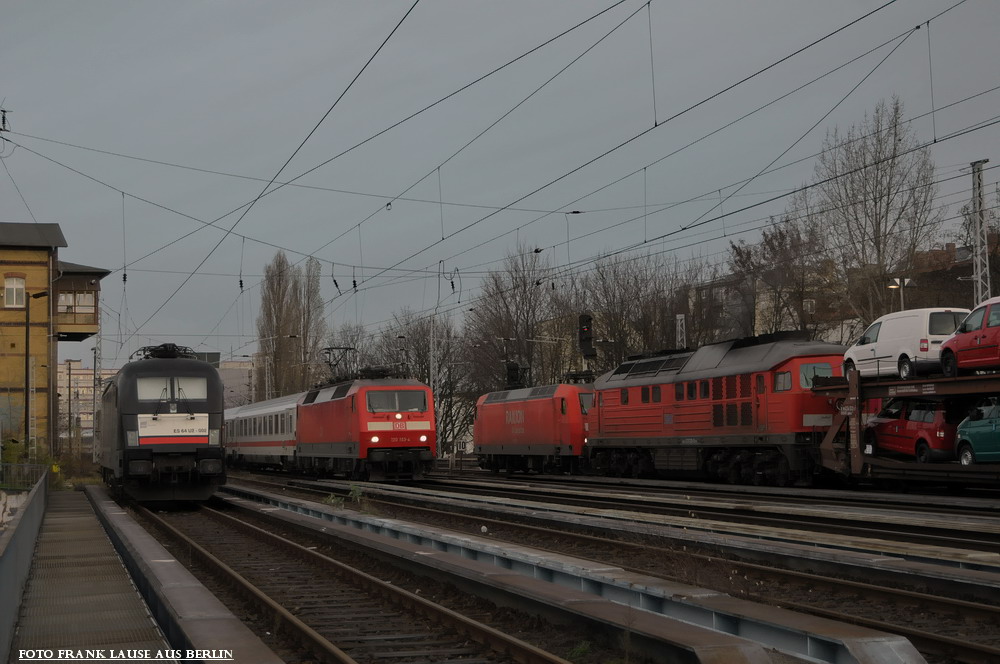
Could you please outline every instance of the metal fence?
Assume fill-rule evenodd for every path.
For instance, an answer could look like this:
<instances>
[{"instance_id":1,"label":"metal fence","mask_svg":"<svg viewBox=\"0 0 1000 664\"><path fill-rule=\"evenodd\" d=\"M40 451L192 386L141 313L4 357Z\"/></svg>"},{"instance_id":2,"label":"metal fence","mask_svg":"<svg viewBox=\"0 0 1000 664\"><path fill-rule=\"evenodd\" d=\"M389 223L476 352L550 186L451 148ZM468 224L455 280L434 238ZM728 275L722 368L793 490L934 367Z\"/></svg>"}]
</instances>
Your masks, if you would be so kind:
<instances>
[{"instance_id":1,"label":"metal fence","mask_svg":"<svg viewBox=\"0 0 1000 664\"><path fill-rule=\"evenodd\" d=\"M47 466L40 464L0 464L0 489L17 490L28 490L32 488L45 473Z\"/></svg>"}]
</instances>

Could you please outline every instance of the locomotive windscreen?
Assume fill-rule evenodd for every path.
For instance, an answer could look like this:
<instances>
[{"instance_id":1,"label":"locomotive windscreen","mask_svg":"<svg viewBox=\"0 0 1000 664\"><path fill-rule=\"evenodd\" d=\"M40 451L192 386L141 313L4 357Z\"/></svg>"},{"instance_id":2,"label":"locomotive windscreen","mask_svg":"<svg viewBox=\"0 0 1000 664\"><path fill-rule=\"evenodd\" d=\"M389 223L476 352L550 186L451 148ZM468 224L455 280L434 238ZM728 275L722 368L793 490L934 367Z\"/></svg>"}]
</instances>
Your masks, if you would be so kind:
<instances>
[{"instance_id":1,"label":"locomotive windscreen","mask_svg":"<svg viewBox=\"0 0 1000 664\"><path fill-rule=\"evenodd\" d=\"M368 411L373 412L425 412L427 408L425 393L421 390L374 390L368 392Z\"/></svg>"},{"instance_id":2,"label":"locomotive windscreen","mask_svg":"<svg viewBox=\"0 0 1000 664\"><path fill-rule=\"evenodd\" d=\"M136 378L137 399L141 401L180 400L204 400L208 398L208 380L204 377L194 377L190 376L178 377L159 376L151 377L147 376Z\"/></svg>"}]
</instances>

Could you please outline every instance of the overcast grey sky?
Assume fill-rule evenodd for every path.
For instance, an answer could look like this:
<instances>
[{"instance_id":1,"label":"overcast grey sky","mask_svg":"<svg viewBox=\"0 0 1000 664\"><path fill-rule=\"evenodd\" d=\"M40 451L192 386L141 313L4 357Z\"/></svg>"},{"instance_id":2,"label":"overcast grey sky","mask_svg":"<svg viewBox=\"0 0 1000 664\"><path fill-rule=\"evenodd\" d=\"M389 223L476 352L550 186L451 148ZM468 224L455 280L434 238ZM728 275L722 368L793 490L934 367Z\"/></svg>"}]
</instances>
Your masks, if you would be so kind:
<instances>
[{"instance_id":1,"label":"overcast grey sky","mask_svg":"<svg viewBox=\"0 0 1000 664\"><path fill-rule=\"evenodd\" d=\"M540 248L551 265L584 270L595 255L645 243L643 250L675 250L680 257L719 255L732 237L754 240L762 223L785 207L782 199L679 233L755 174L795 143L777 166L815 155L828 128L846 129L884 98L899 95L921 141L931 141L940 178L960 176L973 159L1000 165L997 125L943 141L948 135L995 119L1000 110L1000 4L995 0L901 0L680 117L670 117L885 4L855 0L707 0L698 2L551 0L517 1L421 0L394 32L413 0L293 2L2 1L0 94L10 127L0 178L0 221L60 223L69 244L61 259L115 270L102 284L104 366L118 366L139 346L170 341L235 355L252 352L262 270L280 246L294 263L310 253L321 261L328 323L360 322L377 331L403 306L422 312L439 305L437 272L459 270L462 303L442 281L440 309L457 318L478 296L479 276L519 243ZM757 178L721 206L727 213L791 190L810 179L814 161L807 160ZM609 11L355 149L358 144L603 11ZM224 235L319 122L319 126L277 179L279 183L315 170L259 200L223 241ZM666 155L855 58L860 59L685 150ZM969 199L970 176L943 182L940 200L956 210ZM62 344L61 357L89 359L93 343ZM171 299L175 291L221 239L220 247ZM983 179L991 196L998 176L989 170ZM702 200L660 209L704 194Z\"/></svg>"}]
</instances>

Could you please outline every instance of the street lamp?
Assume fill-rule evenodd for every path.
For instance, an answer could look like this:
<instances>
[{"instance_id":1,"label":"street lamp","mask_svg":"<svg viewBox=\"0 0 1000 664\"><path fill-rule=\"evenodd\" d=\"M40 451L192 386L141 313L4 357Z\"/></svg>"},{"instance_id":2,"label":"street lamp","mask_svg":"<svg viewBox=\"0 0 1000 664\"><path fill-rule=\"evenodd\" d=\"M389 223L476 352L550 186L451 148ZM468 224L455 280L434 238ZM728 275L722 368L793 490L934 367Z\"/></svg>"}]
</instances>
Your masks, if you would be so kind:
<instances>
[{"instance_id":1,"label":"street lamp","mask_svg":"<svg viewBox=\"0 0 1000 664\"><path fill-rule=\"evenodd\" d=\"M887 287L890 289L898 289L900 294L900 309L901 311L905 310L904 297L904 289L917 287L910 278L899 277L901 278L893 278L891 283Z\"/></svg>"},{"instance_id":2,"label":"street lamp","mask_svg":"<svg viewBox=\"0 0 1000 664\"><path fill-rule=\"evenodd\" d=\"M48 295L48 291L42 291L32 294L25 293L25 350L24 371L25 375L24 396L24 426L23 433L25 442L32 445L31 453L32 461L34 461L36 456L33 443L29 438L30 412L32 404L30 402L30 387L32 380L30 361L30 304L32 299L39 299Z\"/></svg>"}]
</instances>

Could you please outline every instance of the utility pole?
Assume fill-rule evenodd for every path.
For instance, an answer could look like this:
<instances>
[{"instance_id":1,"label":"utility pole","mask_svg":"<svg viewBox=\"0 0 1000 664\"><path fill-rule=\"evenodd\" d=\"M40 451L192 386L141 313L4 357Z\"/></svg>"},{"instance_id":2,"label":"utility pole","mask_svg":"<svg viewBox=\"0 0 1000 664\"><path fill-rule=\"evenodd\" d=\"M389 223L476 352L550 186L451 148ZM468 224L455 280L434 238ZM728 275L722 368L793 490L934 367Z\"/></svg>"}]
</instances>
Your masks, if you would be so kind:
<instances>
[{"instance_id":1,"label":"utility pole","mask_svg":"<svg viewBox=\"0 0 1000 664\"><path fill-rule=\"evenodd\" d=\"M93 462L97 463L97 451L99 442L99 435L98 402L101 397L100 390L102 386L101 375L101 355L100 348L101 342L99 330L93 351L94 356L93 369L92 419L92 424L91 429L92 435L91 439L92 457Z\"/></svg>"},{"instance_id":2,"label":"utility pole","mask_svg":"<svg viewBox=\"0 0 1000 664\"><path fill-rule=\"evenodd\" d=\"M72 360L66 359L67 379L66 387L67 391L67 447L71 457L72 455L72 428L73 423L72 404Z\"/></svg>"},{"instance_id":3,"label":"utility pole","mask_svg":"<svg viewBox=\"0 0 1000 664\"><path fill-rule=\"evenodd\" d=\"M983 205L982 182L982 166L990 160L983 159L971 163L973 180L973 223L975 240L973 261L974 271L973 277L974 285L974 306L984 301L990 297L991 290L989 266L988 226L985 221Z\"/></svg>"}]
</instances>

